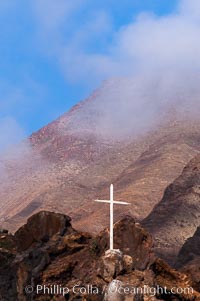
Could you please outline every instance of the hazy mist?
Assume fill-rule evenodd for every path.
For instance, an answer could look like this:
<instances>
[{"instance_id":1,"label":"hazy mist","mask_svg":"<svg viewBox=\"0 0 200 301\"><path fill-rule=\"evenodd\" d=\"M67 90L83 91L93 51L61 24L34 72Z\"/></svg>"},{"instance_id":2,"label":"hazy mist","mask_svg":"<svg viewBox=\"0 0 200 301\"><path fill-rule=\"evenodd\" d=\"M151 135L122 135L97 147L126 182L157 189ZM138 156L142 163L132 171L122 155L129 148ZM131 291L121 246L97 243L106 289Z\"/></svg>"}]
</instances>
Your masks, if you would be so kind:
<instances>
[{"instance_id":1,"label":"hazy mist","mask_svg":"<svg viewBox=\"0 0 200 301\"><path fill-rule=\"evenodd\" d=\"M183 115L190 118L199 118L200 106L200 2L196 0L185 0L180 1L176 11L172 15L158 17L152 14L143 14L139 15L136 21L123 27L119 32L115 33L112 43L110 44L106 55L101 55L97 53L89 54L81 52L81 48L75 50L70 58L72 64L73 60L78 62L81 61L81 71L75 70L71 76L84 77L84 80L93 81L94 78L105 78L110 79L99 89L99 94L95 100L80 110L79 117L79 121L85 123L85 127L89 130L90 126L90 121L94 119L96 126L91 128L91 132L96 130L100 133L116 136L131 135L137 134L141 131L147 130L164 118L169 111L176 113L177 117ZM96 110L99 114L94 114ZM79 130L85 129L81 127ZM77 115L75 121L77 121Z\"/></svg>"}]
</instances>

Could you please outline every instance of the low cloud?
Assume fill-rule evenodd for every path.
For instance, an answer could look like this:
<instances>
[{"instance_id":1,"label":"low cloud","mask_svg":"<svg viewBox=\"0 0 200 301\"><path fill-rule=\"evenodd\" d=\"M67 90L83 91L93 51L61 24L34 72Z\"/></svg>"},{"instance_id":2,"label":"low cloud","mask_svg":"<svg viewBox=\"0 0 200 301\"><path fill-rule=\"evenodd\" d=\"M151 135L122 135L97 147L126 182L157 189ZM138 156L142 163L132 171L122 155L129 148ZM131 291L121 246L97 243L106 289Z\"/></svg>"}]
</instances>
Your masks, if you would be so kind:
<instances>
[{"instance_id":1,"label":"low cloud","mask_svg":"<svg viewBox=\"0 0 200 301\"><path fill-rule=\"evenodd\" d=\"M23 79L23 84L10 81L0 78L0 152L13 144L17 144L28 135L30 134L30 129L35 122L34 118L38 116L37 112L40 112L42 105L41 98L44 104L47 98L47 94L46 89L37 82L33 80L26 74ZM46 115L49 113L47 111Z\"/></svg>"},{"instance_id":2,"label":"low cloud","mask_svg":"<svg viewBox=\"0 0 200 301\"><path fill-rule=\"evenodd\" d=\"M151 75L157 72L162 73L166 72L166 75L174 72L178 73L187 72L199 72L200 62L200 43L199 39L200 29L200 15L198 12L200 9L200 3L195 0L187 0L185 1L180 1L179 6L175 12L167 16L163 16L159 17L153 14L145 13L139 15L135 21L121 28L116 32L112 32L112 37L110 41L106 46L105 51L98 52L98 50L91 52L87 51L87 46L75 42L67 44L62 53L62 63L64 62L66 75L69 79L73 78L81 79L85 81L97 78L102 79L119 76L134 76L143 73ZM93 26L91 21L90 27Z\"/></svg>"},{"instance_id":3,"label":"low cloud","mask_svg":"<svg viewBox=\"0 0 200 301\"><path fill-rule=\"evenodd\" d=\"M5 117L0 119L0 133L1 131L0 138L0 152L5 151L5 149L9 149L10 146L14 144L17 144L23 140L26 136L26 134L24 130L21 126L13 117L7 116Z\"/></svg>"},{"instance_id":4,"label":"low cloud","mask_svg":"<svg viewBox=\"0 0 200 301\"><path fill-rule=\"evenodd\" d=\"M190 114L191 118L198 117L200 110L200 39L200 2L196 0L181 0L174 12L166 16L158 16L148 13L142 13L131 23L124 26L117 31L113 31L109 41L105 45L104 51L100 50L88 51L87 45L79 43L80 39L73 39L73 43L69 43L61 47L59 60L67 80L75 80L93 84L107 78L108 83L101 88L96 100L79 114L88 129L90 124L84 121L95 116L97 127L102 133L110 133L114 135L136 134L153 126L168 112L172 110L178 114ZM108 25L104 32L110 33L112 26ZM99 114L98 119L94 113L96 109ZM100 31L96 34L101 38ZM83 28L81 31L83 36Z\"/></svg>"},{"instance_id":5,"label":"low cloud","mask_svg":"<svg viewBox=\"0 0 200 301\"><path fill-rule=\"evenodd\" d=\"M38 31L43 38L41 45L49 45L49 52L53 53L67 79L79 82L95 81L118 76L133 76L139 72L156 71L164 72L170 69L178 70L198 69L200 64L199 59L199 53L200 43L198 38L200 31L200 13L199 15L200 3L196 0L180 0L176 10L172 13L166 16L158 16L148 13L142 13L129 24L123 26L116 30L113 21L113 17L108 10L104 9L96 11L89 1L84 1L78 0L71 3L61 0L56 2L52 1L41 1L37 0L32 2L33 11L38 25ZM47 54L48 49L44 48Z\"/></svg>"},{"instance_id":6,"label":"low cloud","mask_svg":"<svg viewBox=\"0 0 200 301\"><path fill-rule=\"evenodd\" d=\"M36 39L38 48L49 58L56 62L68 82L74 82L78 85L86 85L94 88L103 80L109 80L101 89L101 93L90 107L85 107L87 112L80 111L79 119L89 130L90 124L85 121L94 117L97 110L99 115L95 119L96 126L104 133L136 134L141 131L146 130L157 123L163 113L173 109L177 112L188 112L196 117L199 111L200 79L200 2L196 0L180 0L173 13L163 16L158 16L152 13L141 13L128 24L116 29L111 11L104 6L97 10L95 3L88 0L75 0L70 2L65 0L49 1L30 0L29 2L37 27Z\"/></svg>"},{"instance_id":7,"label":"low cloud","mask_svg":"<svg viewBox=\"0 0 200 301\"><path fill-rule=\"evenodd\" d=\"M16 162L22 162L27 154L28 153L30 153L30 149L27 143L22 143L22 140L25 138L26 134L24 130L21 126L13 117L7 116L5 117L0 118L0 183L6 183L9 185L11 184L9 178L9 171L12 170L12 164L16 164ZM7 163L9 160L9 164Z\"/></svg>"}]
</instances>

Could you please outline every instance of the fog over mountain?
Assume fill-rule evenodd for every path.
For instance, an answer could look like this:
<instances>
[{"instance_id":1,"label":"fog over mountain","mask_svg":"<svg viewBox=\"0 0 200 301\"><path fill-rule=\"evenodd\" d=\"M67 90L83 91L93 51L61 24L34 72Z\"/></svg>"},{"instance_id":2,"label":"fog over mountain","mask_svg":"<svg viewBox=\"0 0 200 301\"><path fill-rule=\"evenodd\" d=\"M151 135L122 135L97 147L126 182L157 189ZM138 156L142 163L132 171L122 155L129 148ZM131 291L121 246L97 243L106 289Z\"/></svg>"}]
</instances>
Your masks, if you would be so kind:
<instances>
[{"instance_id":1,"label":"fog over mountain","mask_svg":"<svg viewBox=\"0 0 200 301\"><path fill-rule=\"evenodd\" d=\"M140 75L130 78L113 79L105 82L97 92L95 99L91 102L86 103L79 111L79 123L86 126L78 128L74 127L74 131L81 132L87 130L96 134L119 139L125 139L129 136L134 137L153 129L165 119L171 116L180 119L197 119L200 111L200 88L199 86L200 76L192 76L184 74L177 78L173 78L174 74L166 76L166 74L161 75L152 73L152 79L149 73L144 76ZM91 120L95 126L91 126ZM77 116L74 122L77 123ZM73 129L73 122L71 126Z\"/></svg>"},{"instance_id":2,"label":"fog over mountain","mask_svg":"<svg viewBox=\"0 0 200 301\"><path fill-rule=\"evenodd\" d=\"M103 224L104 215L94 210L93 199L106 196L110 183L117 183L116 196L120 199L125 199L133 203L131 214L139 220L149 214L153 207L161 198L164 190L180 173L189 160L199 152L200 72L200 43L198 38L200 33L200 16L197 9L198 1L180 1L179 6L173 14L159 17L148 14L141 15L131 24L126 25L113 35L113 40L103 56L93 53L88 54L77 44L80 53L74 48L72 53L63 51L68 47L60 48L60 61L68 56L73 64L80 67L75 71L68 63L63 61L63 69L70 70L72 77L93 83L97 80L105 78L103 84L86 99L58 118L29 137L24 145L11 149L6 155L0 157L1 171L1 180L0 199L2 223L6 222L12 231L16 225L21 225L28 216L37 211L43 209L70 213L79 224L80 228L88 225L88 216L100 220L99 225ZM76 47L72 42L70 48Z\"/></svg>"},{"instance_id":3,"label":"fog over mountain","mask_svg":"<svg viewBox=\"0 0 200 301\"><path fill-rule=\"evenodd\" d=\"M158 123L169 111L184 116L190 114L191 118L196 118L200 109L199 97L200 93L200 43L199 39L200 31L200 3L195 0L180 0L176 11L166 16L158 16L147 13L140 14L132 23L126 25L113 34L112 38L103 55L97 52L87 53L86 47L75 41L65 47L61 53L61 58L67 78L91 82L101 79L109 79L103 86L89 113L83 112L83 119L88 114L92 115L94 110L99 112L99 117L95 116L95 122L99 132L105 135L120 136L137 134L150 128ZM87 110L87 106L83 108Z\"/></svg>"},{"instance_id":4,"label":"fog over mountain","mask_svg":"<svg viewBox=\"0 0 200 301\"><path fill-rule=\"evenodd\" d=\"M47 55L60 65L61 71L69 82L80 83L91 86L91 90L104 80L106 81L88 114L92 115L94 110L99 112L99 117L95 116L96 129L98 129L98 134L120 138L124 136L137 134L147 130L158 123L168 111L180 113L198 115L199 110L200 74L200 43L199 39L200 31L200 3L196 0L179 0L175 10L167 15L159 16L145 12L141 13L129 23L117 29L113 26L111 17L107 11L102 11L97 14L92 14L93 18L71 35L71 38L65 39L65 19L73 19L79 11L88 5L89 1L75 1L69 4L62 0L57 3L50 3L49 15L46 14L46 2L36 1L30 1L33 17L38 22L41 41L40 46ZM0 138L0 150L6 146L19 141L19 137L24 137L24 132L14 119L7 118L0 121L2 134ZM105 44L104 51L100 48L91 50L89 46L94 37L102 38L109 33L109 38ZM80 118L85 118L85 112L80 112ZM94 131L94 127L88 130ZM4 134L6 128L7 135Z\"/></svg>"}]
</instances>

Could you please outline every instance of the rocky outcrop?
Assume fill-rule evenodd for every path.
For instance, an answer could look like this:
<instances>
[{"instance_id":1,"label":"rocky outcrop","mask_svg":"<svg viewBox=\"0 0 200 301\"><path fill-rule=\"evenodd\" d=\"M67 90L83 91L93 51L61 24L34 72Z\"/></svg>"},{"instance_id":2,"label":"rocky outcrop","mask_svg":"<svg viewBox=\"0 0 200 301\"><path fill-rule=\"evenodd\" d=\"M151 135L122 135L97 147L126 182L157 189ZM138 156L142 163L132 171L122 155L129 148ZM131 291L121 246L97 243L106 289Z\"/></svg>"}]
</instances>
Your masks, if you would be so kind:
<instances>
[{"instance_id":1,"label":"rocky outcrop","mask_svg":"<svg viewBox=\"0 0 200 301\"><path fill-rule=\"evenodd\" d=\"M40 213L34 215L28 219L26 224L19 229L15 234L16 243L18 247L19 250L24 250L31 246L34 242L47 241L48 241L50 237L57 233L61 233L63 236L67 231L68 233L72 231L71 224L70 225L71 218L67 216L57 213L53 214L49 212L45 211L38 212Z\"/></svg>"},{"instance_id":2,"label":"rocky outcrop","mask_svg":"<svg viewBox=\"0 0 200 301\"><path fill-rule=\"evenodd\" d=\"M113 250L107 250L103 256L101 257L101 261L98 273L105 281L106 282L111 282L118 275L130 272L133 270L133 261L132 257L128 255L124 255L119 249L115 249Z\"/></svg>"},{"instance_id":3,"label":"rocky outcrop","mask_svg":"<svg viewBox=\"0 0 200 301\"><path fill-rule=\"evenodd\" d=\"M13 263L15 259L16 253L14 237L12 235L8 234L6 230L2 231L1 229L0 234L0 300L4 301L5 300L18 300L18 296L16 284L17 280L17 269Z\"/></svg>"},{"instance_id":4,"label":"rocky outcrop","mask_svg":"<svg viewBox=\"0 0 200 301\"><path fill-rule=\"evenodd\" d=\"M185 301L200 300L200 295L197 290L186 292L184 288L191 288L193 284L190 276L173 269L163 261L155 256L152 251L152 238L140 225L135 223L131 217L127 217L116 223L114 228L115 250L108 250L108 228L96 236L74 230L71 225L69 217L51 212L40 212L28 220L27 224L17 231L15 236L5 233L0 238L1 247L0 252L0 300L7 301L55 301L68 300L72 301L79 300L95 301L148 300L174 300ZM179 288L179 292L170 293L175 287ZM27 236L28 232L31 238Z\"/></svg>"},{"instance_id":5,"label":"rocky outcrop","mask_svg":"<svg viewBox=\"0 0 200 301\"><path fill-rule=\"evenodd\" d=\"M5 235L1 237L0 243L3 247L0 251L0 257L3 263L0 269L0 299L18 301L32 300L33 296L25 292L25 288L30 286L35 287L39 283L45 282L45 279L59 281L70 280L72 271L76 266L78 261L80 265L84 260L89 262L91 253L86 253L87 257L84 256L84 248L87 247L90 251L90 244L91 236L88 234L80 233L72 228L69 217L64 215L55 213L42 211L28 219L26 224L17 231L14 236L7 234L7 238L5 241ZM9 285L10 295L7 294L7 288ZM5 258L8 258L7 263L5 266ZM85 274L85 269L81 272ZM4 281L7 285L3 286Z\"/></svg>"},{"instance_id":6,"label":"rocky outcrop","mask_svg":"<svg viewBox=\"0 0 200 301\"><path fill-rule=\"evenodd\" d=\"M150 236L148 232L143 229L140 224L136 223L132 217L126 216L121 220L115 223L114 230L114 248L120 250L124 253L132 257L133 263L133 268L137 269L142 270L146 269L151 262L155 257L152 251L153 243L152 237ZM97 237L97 243L101 248L99 255L103 255L106 249L110 249L108 244L109 240L109 232L104 230L104 231L100 233Z\"/></svg>"},{"instance_id":7,"label":"rocky outcrop","mask_svg":"<svg viewBox=\"0 0 200 301\"><path fill-rule=\"evenodd\" d=\"M168 186L161 201L157 204L151 213L141 224L154 236L155 246L154 250L156 254L171 263L175 263L178 254L182 246L188 238L192 236L200 224L200 155L197 155L184 169L182 173L172 184Z\"/></svg>"},{"instance_id":8,"label":"rocky outcrop","mask_svg":"<svg viewBox=\"0 0 200 301\"><path fill-rule=\"evenodd\" d=\"M148 269L141 271L135 269L131 270L124 270L123 274L119 269L115 278L111 279L105 291L104 301L114 301L147 300L199 300L200 296L198 292L194 290L192 286L193 284L189 277L184 274L177 271L173 269L163 261L159 258L155 258L153 262ZM122 259L121 254L118 254L119 258L115 253L116 261L116 265L118 268L118 264ZM113 262L113 254L106 254L106 257L111 257L109 261ZM105 265L106 269L108 267L107 262ZM111 271L113 271L112 264L111 266Z\"/></svg>"}]
</instances>

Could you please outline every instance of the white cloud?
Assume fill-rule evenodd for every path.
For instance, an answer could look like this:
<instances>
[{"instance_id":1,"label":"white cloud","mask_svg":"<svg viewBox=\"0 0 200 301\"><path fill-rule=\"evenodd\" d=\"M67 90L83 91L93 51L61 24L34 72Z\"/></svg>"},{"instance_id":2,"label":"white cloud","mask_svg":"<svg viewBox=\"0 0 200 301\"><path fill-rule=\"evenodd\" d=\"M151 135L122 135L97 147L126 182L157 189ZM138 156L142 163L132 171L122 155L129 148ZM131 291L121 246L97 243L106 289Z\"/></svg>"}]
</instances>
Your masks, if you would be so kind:
<instances>
[{"instance_id":1,"label":"white cloud","mask_svg":"<svg viewBox=\"0 0 200 301\"><path fill-rule=\"evenodd\" d=\"M10 116L7 116L3 118L0 118L0 152L3 151L5 151L5 149L8 149L11 145L16 144L22 141L22 139L24 139L26 135L24 130L20 125L14 118Z\"/></svg>"},{"instance_id":2,"label":"white cloud","mask_svg":"<svg viewBox=\"0 0 200 301\"><path fill-rule=\"evenodd\" d=\"M119 46L116 50L118 55L123 58L125 64L132 62L136 68L137 71L146 70L150 68L153 70L158 70L162 69L164 71L169 68L178 69L176 68L187 69L191 67L194 69L194 62L198 63L198 67L200 62L199 57L200 43L198 39L200 31L200 27L196 24L191 23L186 20L180 15L176 15L167 17L157 18L156 17L147 15L139 18L137 22L126 27L119 33L117 45ZM127 70L129 69L127 65Z\"/></svg>"},{"instance_id":3,"label":"white cloud","mask_svg":"<svg viewBox=\"0 0 200 301\"><path fill-rule=\"evenodd\" d=\"M41 50L43 50L46 55L55 55L58 57L59 52L65 40L65 35L64 35L67 31L69 34L72 30L71 26L73 26L74 19L73 18L74 14L82 7L85 1L86 4L87 0L75 0L71 1L61 0L30 0L30 6L32 10L36 23L36 46Z\"/></svg>"},{"instance_id":4,"label":"white cloud","mask_svg":"<svg viewBox=\"0 0 200 301\"><path fill-rule=\"evenodd\" d=\"M196 68L200 65L199 58L200 43L199 39L200 29L200 2L197 0L184 0L180 1L177 11L170 15L159 17L152 14L142 14L138 16L137 20L121 28L116 32L113 27L112 22L112 17L105 11L95 11L95 9L88 6L89 1L75 1L71 2L63 0L56 1L42 0L44 1L35 0L33 4L36 17L39 21L38 29L43 35L43 39L42 44L46 42L49 46L49 51L53 53L60 65L68 80L87 81L91 80L91 73L93 79L103 79L115 76L132 75L143 70L164 70L172 68L183 70ZM78 21L79 12L87 11L86 17ZM103 45L100 49L91 46L92 42L98 44L99 39ZM67 32L70 28L71 33Z\"/></svg>"},{"instance_id":5,"label":"white cloud","mask_svg":"<svg viewBox=\"0 0 200 301\"><path fill-rule=\"evenodd\" d=\"M55 47L51 44L53 49L55 49L54 56L59 64L67 80L88 83L93 87L97 81L114 77L129 77L129 80L117 80L109 87L103 88L103 95L95 104L104 117L99 120L99 127L112 132L130 132L148 127L155 123L162 112L173 106L180 111L187 109L199 112L200 78L200 2L196 0L180 0L179 4L174 12L166 16L160 16L144 13L139 15L137 19L115 31L112 24L112 17L106 12L96 12L96 18L88 18L85 24L72 27L72 32L70 36L63 30L62 43L58 43ZM90 47L94 41L98 45L99 39L104 47ZM71 11L68 17L72 21L74 12ZM86 2L81 8L88 7ZM79 6L74 10L79 12Z\"/></svg>"},{"instance_id":6,"label":"white cloud","mask_svg":"<svg viewBox=\"0 0 200 301\"><path fill-rule=\"evenodd\" d=\"M190 18L192 22L193 21L200 21L200 2L197 0L183 0L181 1L180 2L179 9L179 13L186 18Z\"/></svg>"},{"instance_id":7,"label":"white cloud","mask_svg":"<svg viewBox=\"0 0 200 301\"><path fill-rule=\"evenodd\" d=\"M76 9L83 3L83 0L75 0L71 1L59 0L56 1L52 0L36 0L32 1L32 6L35 12L35 14L39 23L42 27L41 30L46 30L50 31L55 30L59 30L60 26L61 26L68 21L67 20L71 15L74 11Z\"/></svg>"}]
</instances>

